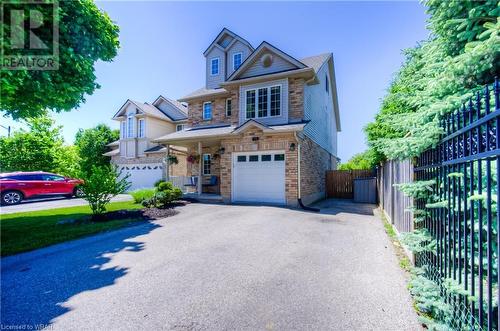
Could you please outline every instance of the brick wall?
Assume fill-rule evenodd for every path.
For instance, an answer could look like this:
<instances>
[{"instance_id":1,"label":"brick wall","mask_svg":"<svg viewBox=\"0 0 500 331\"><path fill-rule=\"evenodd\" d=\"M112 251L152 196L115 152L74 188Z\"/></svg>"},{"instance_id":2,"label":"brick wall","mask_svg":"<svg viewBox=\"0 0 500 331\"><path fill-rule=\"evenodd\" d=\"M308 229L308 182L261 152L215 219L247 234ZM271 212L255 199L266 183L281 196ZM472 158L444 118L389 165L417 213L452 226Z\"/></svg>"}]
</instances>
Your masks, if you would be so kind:
<instances>
[{"instance_id":1,"label":"brick wall","mask_svg":"<svg viewBox=\"0 0 500 331\"><path fill-rule=\"evenodd\" d=\"M188 113L188 126L204 125L226 123L237 125L238 123L238 111L239 89L238 87L227 87L228 93L226 96L210 97L189 102ZM203 102L212 102L212 120L203 120ZM232 114L230 117L226 116L226 110L225 105L227 97L232 99Z\"/></svg>"},{"instance_id":2,"label":"brick wall","mask_svg":"<svg viewBox=\"0 0 500 331\"><path fill-rule=\"evenodd\" d=\"M289 121L298 120L302 120L304 116L304 86L305 82L303 78L289 78L289 116L288 114Z\"/></svg>"},{"instance_id":3,"label":"brick wall","mask_svg":"<svg viewBox=\"0 0 500 331\"><path fill-rule=\"evenodd\" d=\"M297 178L297 151L289 151L289 147L292 142L296 142L294 135L289 133L277 135L269 135L256 128L253 128L246 131L238 137L222 140L221 146L225 148L225 152L221 157L220 164L221 186L221 195L226 202L230 202L231 198L231 184L232 152L244 152L273 150L285 150L285 194L288 205L296 205L298 195ZM255 137L259 137L257 141L251 139Z\"/></svg>"},{"instance_id":4,"label":"brick wall","mask_svg":"<svg viewBox=\"0 0 500 331\"><path fill-rule=\"evenodd\" d=\"M325 171L333 168L332 160L332 156L325 150L306 136L304 140L301 141L301 193L303 202L306 204L310 203L325 197Z\"/></svg>"}]
</instances>

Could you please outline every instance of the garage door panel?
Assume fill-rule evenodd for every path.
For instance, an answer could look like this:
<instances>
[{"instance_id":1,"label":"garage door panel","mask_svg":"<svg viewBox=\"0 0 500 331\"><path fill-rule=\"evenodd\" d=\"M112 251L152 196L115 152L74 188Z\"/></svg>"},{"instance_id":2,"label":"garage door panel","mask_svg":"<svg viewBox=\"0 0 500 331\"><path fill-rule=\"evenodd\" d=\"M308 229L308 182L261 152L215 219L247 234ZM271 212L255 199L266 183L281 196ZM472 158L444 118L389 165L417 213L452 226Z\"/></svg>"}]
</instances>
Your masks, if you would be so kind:
<instances>
[{"instance_id":1,"label":"garage door panel","mask_svg":"<svg viewBox=\"0 0 500 331\"><path fill-rule=\"evenodd\" d=\"M257 154L255 152L249 153L238 153L233 156L233 201L238 202L257 202L280 203L285 203L285 161L274 161L274 154L278 154L283 155L285 152L279 151L277 152L264 152ZM263 162L262 155L268 155L272 155L271 162L267 156ZM253 161L257 159L254 155L258 155L258 162L249 162L251 154ZM245 160L239 163L238 160ZM246 155L246 158L241 157Z\"/></svg>"},{"instance_id":2,"label":"garage door panel","mask_svg":"<svg viewBox=\"0 0 500 331\"><path fill-rule=\"evenodd\" d=\"M127 180L131 185L128 191L144 188L152 188L157 180L162 179L163 175L163 168L162 164L122 164L117 167L122 170L122 177L129 173L130 175Z\"/></svg>"}]
</instances>

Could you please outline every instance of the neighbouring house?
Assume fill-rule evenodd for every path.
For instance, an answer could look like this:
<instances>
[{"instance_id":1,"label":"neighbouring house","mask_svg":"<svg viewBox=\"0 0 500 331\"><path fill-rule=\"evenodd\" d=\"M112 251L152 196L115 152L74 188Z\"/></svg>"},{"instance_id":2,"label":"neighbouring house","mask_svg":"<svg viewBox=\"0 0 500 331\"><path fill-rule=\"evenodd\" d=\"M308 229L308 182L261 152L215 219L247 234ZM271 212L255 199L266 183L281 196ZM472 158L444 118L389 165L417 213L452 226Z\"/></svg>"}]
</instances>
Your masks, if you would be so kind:
<instances>
[{"instance_id":1,"label":"neighbouring house","mask_svg":"<svg viewBox=\"0 0 500 331\"><path fill-rule=\"evenodd\" d=\"M179 102L160 96L152 103L142 103L128 99L112 118L120 123L120 139L107 145L113 149L103 155L111 156L111 162L116 165L123 175L130 174L129 180L131 184L130 190L141 188L152 187L157 180L173 176L186 176L186 148L174 146L166 147L152 141L168 133L184 130L187 120L187 107ZM165 158L170 155L167 168Z\"/></svg>"},{"instance_id":2,"label":"neighbouring house","mask_svg":"<svg viewBox=\"0 0 500 331\"><path fill-rule=\"evenodd\" d=\"M299 198L306 204L325 197L325 171L337 168L337 134L340 130L340 124L333 56L329 53L297 59L265 41L255 48L247 40L224 28L204 52L206 63L205 86L178 100L188 104L187 129L168 134L153 140L165 146L173 145L186 147L188 154L188 175L194 176L191 182L198 195L207 197L208 193L219 195L224 202L252 202L297 205Z\"/></svg>"}]
</instances>

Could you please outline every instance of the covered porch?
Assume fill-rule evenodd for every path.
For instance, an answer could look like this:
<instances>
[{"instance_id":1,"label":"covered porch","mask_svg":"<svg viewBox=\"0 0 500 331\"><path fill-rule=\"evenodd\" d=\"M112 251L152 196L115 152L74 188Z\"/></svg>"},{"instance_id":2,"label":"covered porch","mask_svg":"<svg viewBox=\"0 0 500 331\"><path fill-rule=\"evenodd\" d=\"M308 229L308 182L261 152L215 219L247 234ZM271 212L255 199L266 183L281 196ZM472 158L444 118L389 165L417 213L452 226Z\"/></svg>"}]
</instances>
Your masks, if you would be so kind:
<instances>
[{"instance_id":1,"label":"covered porch","mask_svg":"<svg viewBox=\"0 0 500 331\"><path fill-rule=\"evenodd\" d=\"M187 148L187 172L186 177L182 178L172 176L167 172L165 177L175 185L183 190L185 197L206 201L222 201L221 190L221 160L226 150L221 146L221 139L235 128L228 125L214 128L206 128L202 130L190 130L188 135L185 131L180 131L161 138L157 142L165 146L167 150L167 155L170 155L171 146L181 146ZM167 164L169 159L167 156L166 160Z\"/></svg>"}]
</instances>

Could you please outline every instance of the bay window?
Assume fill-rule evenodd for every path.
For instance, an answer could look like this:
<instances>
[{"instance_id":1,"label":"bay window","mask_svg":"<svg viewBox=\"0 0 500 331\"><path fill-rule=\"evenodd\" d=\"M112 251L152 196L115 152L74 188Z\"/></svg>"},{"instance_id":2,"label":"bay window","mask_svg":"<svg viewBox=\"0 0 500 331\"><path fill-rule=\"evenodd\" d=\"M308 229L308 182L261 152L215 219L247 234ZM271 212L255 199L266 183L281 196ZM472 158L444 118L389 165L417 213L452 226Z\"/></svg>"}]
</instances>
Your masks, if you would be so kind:
<instances>
[{"instance_id":1,"label":"bay window","mask_svg":"<svg viewBox=\"0 0 500 331\"><path fill-rule=\"evenodd\" d=\"M139 138L143 138L145 135L145 120L143 119L139 119L138 122L138 136Z\"/></svg>"},{"instance_id":2,"label":"bay window","mask_svg":"<svg viewBox=\"0 0 500 331\"><path fill-rule=\"evenodd\" d=\"M121 124L121 138L124 139L126 138L126 121L122 121Z\"/></svg>"},{"instance_id":3,"label":"bay window","mask_svg":"<svg viewBox=\"0 0 500 331\"><path fill-rule=\"evenodd\" d=\"M281 115L281 85L273 86L249 90L246 91L246 119L257 118L261 118L279 116Z\"/></svg>"},{"instance_id":4,"label":"bay window","mask_svg":"<svg viewBox=\"0 0 500 331\"><path fill-rule=\"evenodd\" d=\"M129 138L133 138L134 136L134 119L133 115L129 115L127 119L127 137Z\"/></svg>"}]
</instances>

